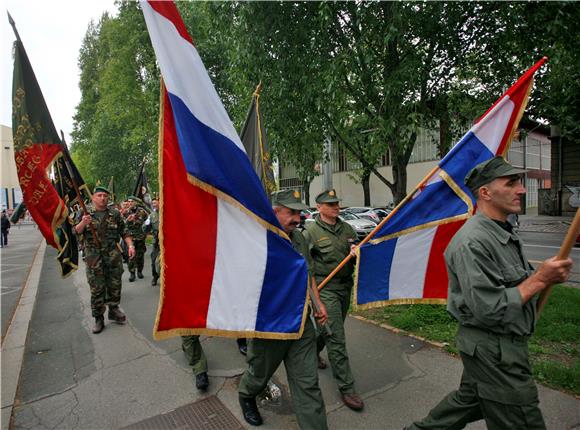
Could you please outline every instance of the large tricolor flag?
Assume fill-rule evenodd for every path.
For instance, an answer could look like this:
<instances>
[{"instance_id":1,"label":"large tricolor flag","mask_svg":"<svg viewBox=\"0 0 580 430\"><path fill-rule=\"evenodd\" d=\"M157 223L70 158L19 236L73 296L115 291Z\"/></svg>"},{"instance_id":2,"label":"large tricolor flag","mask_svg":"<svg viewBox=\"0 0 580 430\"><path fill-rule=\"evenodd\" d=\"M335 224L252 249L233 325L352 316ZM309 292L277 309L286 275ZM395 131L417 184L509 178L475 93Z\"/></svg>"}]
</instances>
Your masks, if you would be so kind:
<instances>
[{"instance_id":1,"label":"large tricolor flag","mask_svg":"<svg viewBox=\"0 0 580 430\"><path fill-rule=\"evenodd\" d=\"M473 213L475 201L463 181L469 170L479 163L498 155L505 155L526 105L529 93L533 84L533 75L544 62L545 57L527 71L474 125L441 161L438 165L405 200L401 202L371 240L360 248L356 271L355 294L355 306L367 308L390 304L417 303L446 303L448 280L443 253L454 234Z\"/></svg>"},{"instance_id":2,"label":"large tricolor flag","mask_svg":"<svg viewBox=\"0 0 580 430\"><path fill-rule=\"evenodd\" d=\"M160 229L162 289L154 333L156 339L185 334L197 334L284 339L297 339L301 334L306 311L307 289L307 270L305 261L292 247L275 216L259 179L252 167L241 142L213 86L197 51L173 2L155 1L140 1L163 78L160 132Z\"/></svg>"}]
</instances>

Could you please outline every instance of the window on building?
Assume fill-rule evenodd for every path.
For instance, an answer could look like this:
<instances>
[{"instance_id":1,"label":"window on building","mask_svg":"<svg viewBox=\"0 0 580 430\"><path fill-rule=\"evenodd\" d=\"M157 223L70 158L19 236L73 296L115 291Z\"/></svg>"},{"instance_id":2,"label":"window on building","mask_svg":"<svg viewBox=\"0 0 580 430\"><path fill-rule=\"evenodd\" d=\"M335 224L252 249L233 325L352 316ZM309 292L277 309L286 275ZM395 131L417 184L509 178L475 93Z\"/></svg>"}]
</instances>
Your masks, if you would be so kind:
<instances>
[{"instance_id":1,"label":"window on building","mask_svg":"<svg viewBox=\"0 0 580 430\"><path fill-rule=\"evenodd\" d=\"M438 155L437 146L439 139L439 135L437 130L425 128L419 128L415 145L409 161L409 163L414 163L437 160L439 159Z\"/></svg>"}]
</instances>

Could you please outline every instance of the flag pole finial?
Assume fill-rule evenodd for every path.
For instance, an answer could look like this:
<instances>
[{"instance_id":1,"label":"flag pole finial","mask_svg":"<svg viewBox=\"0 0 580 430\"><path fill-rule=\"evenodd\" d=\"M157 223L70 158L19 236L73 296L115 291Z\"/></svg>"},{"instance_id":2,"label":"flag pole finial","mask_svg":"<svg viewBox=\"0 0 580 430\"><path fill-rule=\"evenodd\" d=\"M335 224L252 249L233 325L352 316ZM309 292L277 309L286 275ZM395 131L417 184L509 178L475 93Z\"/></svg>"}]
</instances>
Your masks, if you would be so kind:
<instances>
[{"instance_id":1,"label":"flag pole finial","mask_svg":"<svg viewBox=\"0 0 580 430\"><path fill-rule=\"evenodd\" d=\"M21 41L19 34L16 28L15 22L9 12L7 10L8 20L10 25L11 25L16 37L18 41Z\"/></svg>"},{"instance_id":2,"label":"flag pole finial","mask_svg":"<svg viewBox=\"0 0 580 430\"><path fill-rule=\"evenodd\" d=\"M262 84L261 79L257 86L254 92L255 97L260 95L261 87Z\"/></svg>"}]
</instances>

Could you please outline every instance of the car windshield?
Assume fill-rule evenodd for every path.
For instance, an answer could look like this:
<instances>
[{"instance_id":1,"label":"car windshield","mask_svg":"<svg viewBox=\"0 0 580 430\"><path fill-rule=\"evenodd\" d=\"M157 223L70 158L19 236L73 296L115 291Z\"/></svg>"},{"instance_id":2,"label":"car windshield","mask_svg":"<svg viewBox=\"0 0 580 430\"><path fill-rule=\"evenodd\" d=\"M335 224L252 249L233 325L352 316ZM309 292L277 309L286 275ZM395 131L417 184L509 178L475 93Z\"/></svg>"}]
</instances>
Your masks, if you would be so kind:
<instances>
[{"instance_id":1,"label":"car windshield","mask_svg":"<svg viewBox=\"0 0 580 430\"><path fill-rule=\"evenodd\" d=\"M343 212L342 214L341 212L341 218L342 216L343 220L352 220L359 219L359 217L351 213L347 212Z\"/></svg>"}]
</instances>

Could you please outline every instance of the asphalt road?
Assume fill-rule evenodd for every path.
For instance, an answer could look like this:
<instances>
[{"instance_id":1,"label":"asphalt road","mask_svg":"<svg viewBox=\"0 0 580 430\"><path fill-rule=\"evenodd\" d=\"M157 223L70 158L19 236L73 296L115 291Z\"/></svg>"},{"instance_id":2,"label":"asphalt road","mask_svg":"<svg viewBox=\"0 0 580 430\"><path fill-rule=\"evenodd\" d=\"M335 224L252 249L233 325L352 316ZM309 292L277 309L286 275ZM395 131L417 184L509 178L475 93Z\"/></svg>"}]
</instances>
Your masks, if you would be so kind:
<instances>
[{"instance_id":1,"label":"asphalt road","mask_svg":"<svg viewBox=\"0 0 580 430\"><path fill-rule=\"evenodd\" d=\"M33 225L29 225L15 226L11 227L8 237L8 246L5 248L1 248L0 255L1 266L2 266L0 283L1 305L1 335L3 340L21 295L33 259L42 237L38 229Z\"/></svg>"},{"instance_id":2,"label":"asphalt road","mask_svg":"<svg viewBox=\"0 0 580 430\"><path fill-rule=\"evenodd\" d=\"M565 237L565 233L561 233L525 232L518 233L524 242L524 249L527 257L535 267L540 262L557 254ZM580 287L580 248L576 247L571 250L570 255L574 262L573 270L569 282L570 285Z\"/></svg>"}]
</instances>

